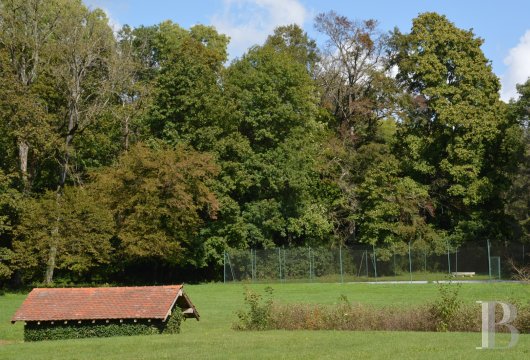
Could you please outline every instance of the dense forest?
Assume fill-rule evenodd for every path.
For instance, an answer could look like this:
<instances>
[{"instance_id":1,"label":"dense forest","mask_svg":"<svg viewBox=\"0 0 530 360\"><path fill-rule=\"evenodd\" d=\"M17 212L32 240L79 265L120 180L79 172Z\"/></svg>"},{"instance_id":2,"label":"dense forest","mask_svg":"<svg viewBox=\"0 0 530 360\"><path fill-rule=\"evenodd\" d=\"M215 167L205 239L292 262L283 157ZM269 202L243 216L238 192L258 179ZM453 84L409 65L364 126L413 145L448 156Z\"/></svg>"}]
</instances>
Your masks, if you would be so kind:
<instances>
[{"instance_id":1,"label":"dense forest","mask_svg":"<svg viewBox=\"0 0 530 360\"><path fill-rule=\"evenodd\" d=\"M396 249L411 244L435 248L488 240L500 244L529 242L530 168L530 81L518 86L519 98L506 103L499 99L500 84L481 48L483 40L437 13L422 13L413 20L410 29L382 32L376 20L355 20L332 11L315 16L314 27L326 40L319 46L297 25L278 26L263 44L252 47L240 57L228 62L227 46L230 39L209 26L196 25L187 30L172 22L113 31L103 10L87 8L80 0L0 0L0 285L71 283L154 283L168 280L218 280L225 250L236 249L308 246L336 247L364 244Z\"/></svg>"}]
</instances>

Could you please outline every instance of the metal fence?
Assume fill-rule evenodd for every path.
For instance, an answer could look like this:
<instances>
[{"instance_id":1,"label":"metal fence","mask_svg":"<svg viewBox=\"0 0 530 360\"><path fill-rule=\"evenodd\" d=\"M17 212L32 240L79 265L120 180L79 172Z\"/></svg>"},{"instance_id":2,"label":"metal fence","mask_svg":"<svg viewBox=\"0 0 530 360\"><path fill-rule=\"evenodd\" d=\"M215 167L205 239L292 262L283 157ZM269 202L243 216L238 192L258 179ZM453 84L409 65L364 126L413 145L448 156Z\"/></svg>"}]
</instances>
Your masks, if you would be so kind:
<instances>
[{"instance_id":1,"label":"metal fence","mask_svg":"<svg viewBox=\"0 0 530 360\"><path fill-rule=\"evenodd\" d=\"M443 280L449 277L477 280L508 280L514 277L513 265L520 267L529 265L530 245L491 246L487 241L483 246L449 247L435 251L416 248L409 246L399 250L379 249L374 247L302 248L290 248L236 250L225 252L223 271L224 282L351 282L374 281L430 281Z\"/></svg>"}]
</instances>

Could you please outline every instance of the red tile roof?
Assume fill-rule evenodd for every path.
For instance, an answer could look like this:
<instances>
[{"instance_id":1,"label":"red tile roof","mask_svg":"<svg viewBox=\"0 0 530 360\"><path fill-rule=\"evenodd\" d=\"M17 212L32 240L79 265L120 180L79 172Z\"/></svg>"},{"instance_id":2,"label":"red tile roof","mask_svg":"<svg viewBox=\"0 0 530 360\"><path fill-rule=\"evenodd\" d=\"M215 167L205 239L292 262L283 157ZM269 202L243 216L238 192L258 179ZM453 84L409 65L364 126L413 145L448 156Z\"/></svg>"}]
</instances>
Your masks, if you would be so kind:
<instances>
[{"instance_id":1,"label":"red tile roof","mask_svg":"<svg viewBox=\"0 0 530 360\"><path fill-rule=\"evenodd\" d=\"M188 298L182 295L182 285L168 286L122 287L94 288L34 288L13 317L12 321L48 321L73 320L122 319L159 319L166 320L179 296L184 297L178 301L187 300L189 307L193 307Z\"/></svg>"}]
</instances>

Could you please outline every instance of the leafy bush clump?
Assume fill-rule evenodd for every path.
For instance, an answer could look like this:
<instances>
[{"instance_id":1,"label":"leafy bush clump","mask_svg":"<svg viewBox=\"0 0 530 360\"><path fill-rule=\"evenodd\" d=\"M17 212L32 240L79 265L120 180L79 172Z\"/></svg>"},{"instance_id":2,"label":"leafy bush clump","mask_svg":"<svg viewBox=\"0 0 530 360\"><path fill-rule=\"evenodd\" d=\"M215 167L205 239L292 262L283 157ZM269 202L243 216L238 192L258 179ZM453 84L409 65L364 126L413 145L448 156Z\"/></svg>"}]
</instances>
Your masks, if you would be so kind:
<instances>
[{"instance_id":1,"label":"leafy bush clump","mask_svg":"<svg viewBox=\"0 0 530 360\"><path fill-rule=\"evenodd\" d=\"M272 330L276 329L291 330L343 330L366 331L380 330L389 331L448 331L479 332L481 328L481 308L475 304L464 304L459 298L460 285L448 284L440 284L439 291L439 297L435 302L407 308L395 306L378 307L370 305L352 303L343 295L336 304L330 305L308 304L282 304L274 301L272 297L272 289L268 288L266 298L251 291L245 291L245 308L237 312L238 320L233 326L235 330ZM514 303L519 311L513 325L522 333L530 333L530 303L524 304ZM498 322L503 312L497 312ZM503 327L499 327L498 331L507 331Z\"/></svg>"},{"instance_id":2,"label":"leafy bush clump","mask_svg":"<svg viewBox=\"0 0 530 360\"><path fill-rule=\"evenodd\" d=\"M450 325L455 319L455 318L462 306L462 302L458 297L461 286L461 284L456 284L454 285L450 283L439 283L438 286L439 297L432 305L430 309L431 314L436 325L436 330L443 332L448 331Z\"/></svg>"},{"instance_id":3,"label":"leafy bush clump","mask_svg":"<svg viewBox=\"0 0 530 360\"><path fill-rule=\"evenodd\" d=\"M475 304L464 304L459 298L460 284L444 283L439 285L439 298L434 302L408 308L394 306L380 307L351 303L343 294L335 305L303 304L281 304L273 300L271 287L266 289L268 298L247 290L245 294L246 309L237 312L238 320L233 326L236 330L271 330L275 329L292 330L343 330L366 331L378 330L391 331L446 331L479 332L481 328L481 308ZM522 333L530 333L530 303L523 304L511 301L519 311L513 325ZM497 312L498 322L503 312ZM504 327L499 327L499 331L506 331Z\"/></svg>"},{"instance_id":4,"label":"leafy bush clump","mask_svg":"<svg viewBox=\"0 0 530 360\"><path fill-rule=\"evenodd\" d=\"M273 290L271 287L267 287L265 290L268 295L267 299L263 299L262 295L256 293L246 288L244 300L249 309L244 310L240 310L236 313L239 320L232 326L235 330L265 330L270 328L273 311L272 312L273 304L272 296Z\"/></svg>"},{"instance_id":5,"label":"leafy bush clump","mask_svg":"<svg viewBox=\"0 0 530 360\"><path fill-rule=\"evenodd\" d=\"M175 308L167 321L166 325L163 330L163 333L168 334L176 334L180 333L181 326L182 320L183 322L184 317L182 313L178 307L176 308Z\"/></svg>"},{"instance_id":6,"label":"leafy bush clump","mask_svg":"<svg viewBox=\"0 0 530 360\"><path fill-rule=\"evenodd\" d=\"M93 337L104 337L121 336L158 334L162 332L164 326L162 322L158 321L153 323L143 322L144 321L135 323L131 321L121 323L117 322L96 324L86 323L76 324L78 323L58 324L43 323L39 325L33 322L26 324L24 330L24 341L31 341L54 340L69 339L75 339Z\"/></svg>"},{"instance_id":7,"label":"leafy bush clump","mask_svg":"<svg viewBox=\"0 0 530 360\"><path fill-rule=\"evenodd\" d=\"M40 325L34 322L30 322L25 325L24 332L24 341L31 341L74 339L96 337L129 336L134 335L175 334L180 333L180 327L183 317L179 308L176 308L166 322L159 320L154 320L150 322L146 320L139 320L135 322L132 320L126 320L123 322L113 321L108 323L99 321L93 324L90 322L83 322L79 324L75 322L63 323L41 323Z\"/></svg>"}]
</instances>

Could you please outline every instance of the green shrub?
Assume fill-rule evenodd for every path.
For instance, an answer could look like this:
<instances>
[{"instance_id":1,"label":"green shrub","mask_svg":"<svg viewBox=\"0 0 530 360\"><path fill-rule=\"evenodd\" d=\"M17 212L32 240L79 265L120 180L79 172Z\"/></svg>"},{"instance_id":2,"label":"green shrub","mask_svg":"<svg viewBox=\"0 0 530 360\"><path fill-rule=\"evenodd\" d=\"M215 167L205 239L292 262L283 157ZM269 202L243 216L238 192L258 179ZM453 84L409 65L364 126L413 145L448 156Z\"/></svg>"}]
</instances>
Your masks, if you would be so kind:
<instances>
[{"instance_id":1,"label":"green shrub","mask_svg":"<svg viewBox=\"0 0 530 360\"><path fill-rule=\"evenodd\" d=\"M458 298L461 284L453 284L449 282L447 283L439 283L438 286L439 298L431 305L431 314L436 325L436 330L444 332L449 330L449 325L454 321L456 316L461 308L463 302Z\"/></svg>"},{"instance_id":2,"label":"green shrub","mask_svg":"<svg viewBox=\"0 0 530 360\"><path fill-rule=\"evenodd\" d=\"M168 334L176 334L180 333L181 326L182 320L183 322L184 317L182 313L179 308L175 308L167 321L166 325L163 330L163 333Z\"/></svg>"},{"instance_id":3,"label":"green shrub","mask_svg":"<svg viewBox=\"0 0 530 360\"><path fill-rule=\"evenodd\" d=\"M244 300L249 309L244 310L240 310L236 313L238 317L238 321L233 326L234 329L239 330L265 330L270 328L273 301L272 298L273 289L268 286L265 290L268 295L268 299L262 299L262 296L246 288Z\"/></svg>"},{"instance_id":4,"label":"green shrub","mask_svg":"<svg viewBox=\"0 0 530 360\"><path fill-rule=\"evenodd\" d=\"M160 320L153 320L149 322L146 320L139 320L135 322L132 320L125 320L121 322L114 320L108 323L101 320L93 324L90 322L84 322L80 323L74 322L69 322L66 324L59 322L53 324L46 322L39 325L35 322L30 322L25 325L24 330L24 341L31 341L74 339L96 337L129 336L134 335L148 335L164 333L173 334L180 332L180 326L183 316L179 308L177 308L165 323Z\"/></svg>"}]
</instances>

